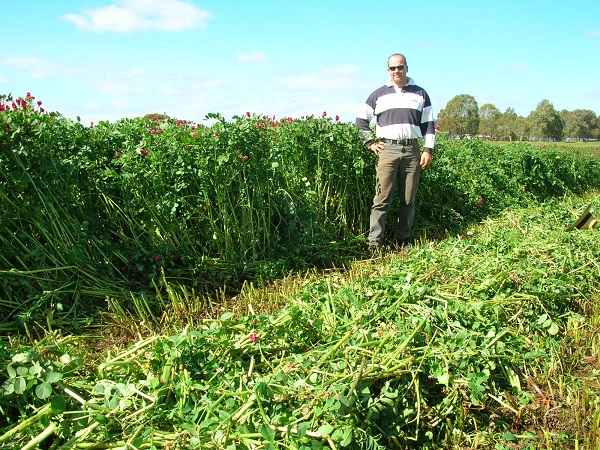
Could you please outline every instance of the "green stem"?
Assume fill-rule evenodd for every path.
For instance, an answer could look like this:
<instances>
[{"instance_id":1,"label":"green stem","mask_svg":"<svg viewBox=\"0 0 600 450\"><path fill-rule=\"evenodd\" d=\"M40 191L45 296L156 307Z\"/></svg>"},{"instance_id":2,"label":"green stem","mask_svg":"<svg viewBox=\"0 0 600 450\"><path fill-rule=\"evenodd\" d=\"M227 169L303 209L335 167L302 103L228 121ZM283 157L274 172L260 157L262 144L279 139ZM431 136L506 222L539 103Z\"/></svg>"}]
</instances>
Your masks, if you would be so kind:
<instances>
[{"instance_id":1,"label":"green stem","mask_svg":"<svg viewBox=\"0 0 600 450\"><path fill-rule=\"evenodd\" d=\"M40 434L30 441L24 446L23 446L21 450L28 450L32 449L37 448L39 444L54 433L59 427L55 422L51 422L45 430L40 433Z\"/></svg>"},{"instance_id":2,"label":"green stem","mask_svg":"<svg viewBox=\"0 0 600 450\"><path fill-rule=\"evenodd\" d=\"M52 413L51 408L51 404L47 404L41 408L36 414L25 420L20 423L5 433L4 435L0 436L0 443L7 441L15 434L19 432L23 431L35 423L44 416Z\"/></svg>"},{"instance_id":3,"label":"green stem","mask_svg":"<svg viewBox=\"0 0 600 450\"><path fill-rule=\"evenodd\" d=\"M322 364L324 362L333 354L354 334L355 334L355 330L351 329L327 352L319 359L318 364Z\"/></svg>"}]
</instances>

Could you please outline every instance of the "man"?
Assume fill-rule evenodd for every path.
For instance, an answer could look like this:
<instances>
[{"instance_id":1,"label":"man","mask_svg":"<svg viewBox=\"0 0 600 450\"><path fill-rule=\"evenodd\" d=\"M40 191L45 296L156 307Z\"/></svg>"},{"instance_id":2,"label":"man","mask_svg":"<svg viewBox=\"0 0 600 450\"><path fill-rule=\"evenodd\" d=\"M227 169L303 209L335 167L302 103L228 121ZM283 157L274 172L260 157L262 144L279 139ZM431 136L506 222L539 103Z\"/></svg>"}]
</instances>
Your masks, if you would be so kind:
<instances>
[{"instance_id":1,"label":"man","mask_svg":"<svg viewBox=\"0 0 600 450\"><path fill-rule=\"evenodd\" d=\"M377 155L376 168L376 190L370 216L369 247L371 251L376 250L382 246L387 216L398 184L400 199L398 222L395 233L396 243L401 246L410 245L415 211L415 200L421 170L430 167L435 140L435 130L434 117L429 96L424 89L416 85L412 79L407 77L408 67L405 56L401 54L393 54L388 59L388 72L390 79L387 84L374 91L369 97L356 119L356 124L365 136L365 145ZM376 117L375 139L373 139L369 123ZM417 138L425 138L422 153Z\"/></svg>"}]
</instances>

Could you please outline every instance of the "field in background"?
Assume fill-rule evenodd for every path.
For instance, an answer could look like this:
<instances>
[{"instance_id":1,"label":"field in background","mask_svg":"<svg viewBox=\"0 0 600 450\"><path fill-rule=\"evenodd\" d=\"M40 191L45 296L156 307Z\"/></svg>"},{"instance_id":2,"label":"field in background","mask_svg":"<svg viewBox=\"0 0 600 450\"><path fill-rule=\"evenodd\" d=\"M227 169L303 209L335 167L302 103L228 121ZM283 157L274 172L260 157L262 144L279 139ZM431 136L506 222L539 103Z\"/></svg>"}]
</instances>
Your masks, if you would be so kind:
<instances>
[{"instance_id":1,"label":"field in background","mask_svg":"<svg viewBox=\"0 0 600 450\"><path fill-rule=\"evenodd\" d=\"M539 148L552 148L569 151L575 150L598 156L600 156L600 141L588 141L584 142L531 142L532 145ZM509 145L513 145L515 144L508 141L493 141L494 145L502 146Z\"/></svg>"}]
</instances>

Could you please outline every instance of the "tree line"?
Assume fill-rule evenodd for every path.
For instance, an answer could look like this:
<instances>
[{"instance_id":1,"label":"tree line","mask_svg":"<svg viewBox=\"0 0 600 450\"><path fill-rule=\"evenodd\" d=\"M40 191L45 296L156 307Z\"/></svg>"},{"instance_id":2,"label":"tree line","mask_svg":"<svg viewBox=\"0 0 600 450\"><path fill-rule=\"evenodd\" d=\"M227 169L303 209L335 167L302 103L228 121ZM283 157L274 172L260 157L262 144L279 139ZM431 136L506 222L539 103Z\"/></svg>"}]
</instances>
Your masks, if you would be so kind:
<instances>
[{"instance_id":1,"label":"tree line","mask_svg":"<svg viewBox=\"0 0 600 450\"><path fill-rule=\"evenodd\" d=\"M474 97L467 94L459 94L449 101L445 108L439 112L437 123L440 130L446 132L451 136L461 138L469 136L478 136L485 139L495 140L518 141L538 140L545 141L584 141L600 139L600 117L594 111L583 109L557 111L551 102L545 99L538 104L536 109L526 117L519 116L511 106L503 113L493 104L487 103L479 107Z\"/></svg>"}]
</instances>

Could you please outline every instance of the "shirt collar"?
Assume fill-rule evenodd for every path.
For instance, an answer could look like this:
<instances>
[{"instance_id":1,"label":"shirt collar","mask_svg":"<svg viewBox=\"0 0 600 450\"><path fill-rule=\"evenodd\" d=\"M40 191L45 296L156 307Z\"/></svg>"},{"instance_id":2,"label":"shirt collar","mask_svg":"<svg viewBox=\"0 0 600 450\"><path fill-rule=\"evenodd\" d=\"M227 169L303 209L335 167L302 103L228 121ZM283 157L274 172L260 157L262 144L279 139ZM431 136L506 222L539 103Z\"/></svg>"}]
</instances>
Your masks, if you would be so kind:
<instances>
[{"instance_id":1,"label":"shirt collar","mask_svg":"<svg viewBox=\"0 0 600 450\"><path fill-rule=\"evenodd\" d=\"M413 78L407 77L407 83L405 86L411 85L415 85ZM397 87L393 81L392 79L389 79L386 85L386 86L391 87Z\"/></svg>"}]
</instances>

